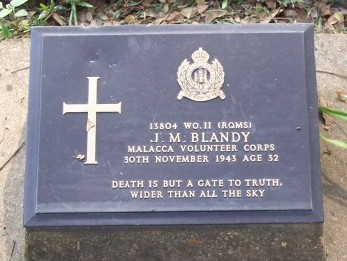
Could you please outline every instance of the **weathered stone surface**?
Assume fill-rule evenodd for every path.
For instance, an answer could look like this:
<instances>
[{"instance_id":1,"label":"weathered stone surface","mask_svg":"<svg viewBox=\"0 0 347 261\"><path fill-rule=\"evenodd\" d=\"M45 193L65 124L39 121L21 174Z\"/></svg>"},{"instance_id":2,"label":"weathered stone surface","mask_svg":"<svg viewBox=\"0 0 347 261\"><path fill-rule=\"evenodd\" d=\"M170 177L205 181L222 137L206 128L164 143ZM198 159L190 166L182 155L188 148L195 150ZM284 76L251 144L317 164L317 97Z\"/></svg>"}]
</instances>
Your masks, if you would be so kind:
<instances>
[{"instance_id":1,"label":"weathered stone surface","mask_svg":"<svg viewBox=\"0 0 347 261\"><path fill-rule=\"evenodd\" d=\"M23 260L24 244L24 230L21 225L23 213L23 197L24 149L24 133L27 110L27 93L29 78L29 39L21 39L19 40L4 41L0 43L0 107L0 198L4 199L0 201L0 260L19 260Z\"/></svg>"},{"instance_id":2,"label":"weathered stone surface","mask_svg":"<svg viewBox=\"0 0 347 261\"><path fill-rule=\"evenodd\" d=\"M132 260L136 261L169 260L207 260L211 261L220 260L281 260L316 261L323 260L321 236L322 232L322 225L251 225L217 226L141 227L92 229L87 230L83 229L62 231L50 230L28 233L26 238L27 246L26 252L28 260L83 260L87 261L100 260Z\"/></svg>"},{"instance_id":3,"label":"weathered stone surface","mask_svg":"<svg viewBox=\"0 0 347 261\"><path fill-rule=\"evenodd\" d=\"M323 238L327 259L332 261L339 260L347 260L347 250L345 246L347 243L347 225L347 207L347 176L346 172L347 164L347 150L340 149L322 142L321 147L322 173L323 179L324 200L325 220ZM321 34L316 36L316 58L317 76L319 95L329 103L331 107L347 111L347 104L338 100L336 93L339 90L347 91L347 37L344 35L329 35ZM337 120L335 124L331 125L329 131L321 129L321 133L328 137L338 139L346 140L346 134L347 124Z\"/></svg>"}]
</instances>

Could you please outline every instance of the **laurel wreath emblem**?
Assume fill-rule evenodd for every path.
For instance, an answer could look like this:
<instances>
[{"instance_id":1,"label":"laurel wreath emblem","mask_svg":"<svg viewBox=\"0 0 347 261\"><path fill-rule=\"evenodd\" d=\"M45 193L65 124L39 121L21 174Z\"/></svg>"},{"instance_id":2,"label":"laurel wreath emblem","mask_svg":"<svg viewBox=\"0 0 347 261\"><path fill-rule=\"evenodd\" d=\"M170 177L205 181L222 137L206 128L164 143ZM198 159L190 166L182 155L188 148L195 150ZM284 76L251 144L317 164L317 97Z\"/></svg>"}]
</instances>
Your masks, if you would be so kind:
<instances>
[{"instance_id":1,"label":"laurel wreath emblem","mask_svg":"<svg viewBox=\"0 0 347 261\"><path fill-rule=\"evenodd\" d=\"M195 101L206 101L211 100L217 97L224 99L225 95L221 88L224 82L224 72L223 67L217 59L215 59L210 63L208 62L209 58L209 54L201 48L200 48L192 54L193 63L191 63L186 59L182 62L178 68L177 75L177 81L181 88L181 90L177 97L180 101L184 97L188 98Z\"/></svg>"}]
</instances>

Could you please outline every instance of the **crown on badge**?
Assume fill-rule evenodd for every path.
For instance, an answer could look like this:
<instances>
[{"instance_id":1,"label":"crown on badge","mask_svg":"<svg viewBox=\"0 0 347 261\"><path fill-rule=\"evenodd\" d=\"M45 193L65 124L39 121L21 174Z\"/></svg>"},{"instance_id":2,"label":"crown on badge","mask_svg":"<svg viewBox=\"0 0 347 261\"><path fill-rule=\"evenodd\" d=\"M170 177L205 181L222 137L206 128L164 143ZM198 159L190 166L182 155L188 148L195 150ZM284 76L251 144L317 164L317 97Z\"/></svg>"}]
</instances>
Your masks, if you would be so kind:
<instances>
[{"instance_id":1,"label":"crown on badge","mask_svg":"<svg viewBox=\"0 0 347 261\"><path fill-rule=\"evenodd\" d=\"M192 54L192 60L196 63L206 63L209 59L209 54L201 48L200 48Z\"/></svg>"}]
</instances>

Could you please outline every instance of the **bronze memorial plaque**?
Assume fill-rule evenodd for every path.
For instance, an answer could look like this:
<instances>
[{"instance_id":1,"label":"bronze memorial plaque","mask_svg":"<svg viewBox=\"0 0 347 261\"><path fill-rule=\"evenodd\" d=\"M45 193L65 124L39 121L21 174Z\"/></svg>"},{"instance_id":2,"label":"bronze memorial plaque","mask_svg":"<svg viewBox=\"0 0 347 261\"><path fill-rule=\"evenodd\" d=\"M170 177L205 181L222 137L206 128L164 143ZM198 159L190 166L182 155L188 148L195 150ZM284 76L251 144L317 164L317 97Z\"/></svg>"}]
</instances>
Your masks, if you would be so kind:
<instances>
[{"instance_id":1,"label":"bronze memorial plaque","mask_svg":"<svg viewBox=\"0 0 347 261\"><path fill-rule=\"evenodd\" d=\"M33 28L31 39L30 94L28 125L24 217L24 224L28 227L59 226L176 224L286 223L322 222L323 217L319 149L315 68L312 25L304 24L272 25L212 25L126 26L91 28L73 27Z\"/></svg>"}]
</instances>

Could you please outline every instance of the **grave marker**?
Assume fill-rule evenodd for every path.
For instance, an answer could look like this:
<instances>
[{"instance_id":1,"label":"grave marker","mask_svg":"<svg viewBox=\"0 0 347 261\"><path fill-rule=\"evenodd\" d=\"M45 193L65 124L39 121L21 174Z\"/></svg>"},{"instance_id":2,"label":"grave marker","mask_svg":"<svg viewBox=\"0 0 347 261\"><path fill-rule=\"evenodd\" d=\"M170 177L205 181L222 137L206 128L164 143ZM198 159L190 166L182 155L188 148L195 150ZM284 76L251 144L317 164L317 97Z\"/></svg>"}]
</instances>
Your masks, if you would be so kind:
<instances>
[{"instance_id":1,"label":"grave marker","mask_svg":"<svg viewBox=\"0 0 347 261\"><path fill-rule=\"evenodd\" d=\"M24 216L24 223L26 227L149 224L199 224L319 222L323 220L313 39L313 26L305 24L269 25L132 26L91 28L33 28L32 37L29 114Z\"/></svg>"}]
</instances>

